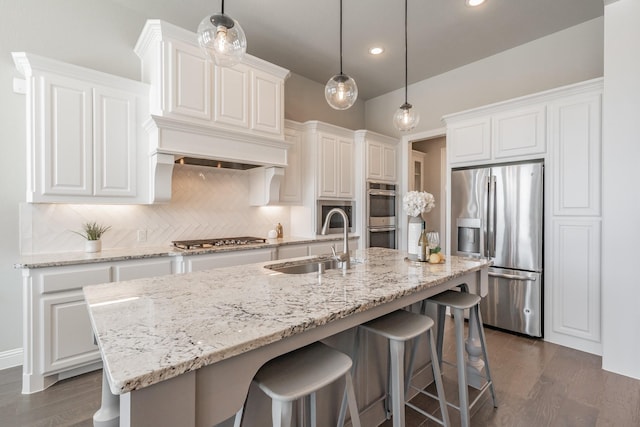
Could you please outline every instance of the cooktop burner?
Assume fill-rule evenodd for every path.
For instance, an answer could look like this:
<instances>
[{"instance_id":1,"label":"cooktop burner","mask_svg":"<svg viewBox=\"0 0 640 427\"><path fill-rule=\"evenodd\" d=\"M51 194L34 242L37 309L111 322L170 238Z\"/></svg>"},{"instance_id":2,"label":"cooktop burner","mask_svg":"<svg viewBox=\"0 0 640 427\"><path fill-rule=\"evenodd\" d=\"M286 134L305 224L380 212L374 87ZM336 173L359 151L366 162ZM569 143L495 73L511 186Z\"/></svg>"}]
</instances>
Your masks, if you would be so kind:
<instances>
[{"instance_id":1,"label":"cooktop burner","mask_svg":"<svg viewBox=\"0 0 640 427\"><path fill-rule=\"evenodd\" d=\"M235 246L251 244L265 243L267 239L254 237L248 237L236 237L224 238L206 239L192 240L176 241L172 241L173 246L180 249L194 249L215 247L224 246Z\"/></svg>"}]
</instances>

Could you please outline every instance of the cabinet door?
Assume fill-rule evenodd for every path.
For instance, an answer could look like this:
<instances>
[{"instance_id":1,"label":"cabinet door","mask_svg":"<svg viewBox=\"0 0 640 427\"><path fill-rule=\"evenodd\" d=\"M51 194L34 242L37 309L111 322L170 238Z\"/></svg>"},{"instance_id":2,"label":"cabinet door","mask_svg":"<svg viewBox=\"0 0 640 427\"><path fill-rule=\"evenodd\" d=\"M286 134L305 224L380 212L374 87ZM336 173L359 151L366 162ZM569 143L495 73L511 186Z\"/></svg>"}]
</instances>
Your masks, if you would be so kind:
<instances>
[{"instance_id":1,"label":"cabinet door","mask_svg":"<svg viewBox=\"0 0 640 427\"><path fill-rule=\"evenodd\" d=\"M490 118L486 117L453 124L447 127L447 142L449 153L450 164L481 161L487 160L491 159L490 137Z\"/></svg>"},{"instance_id":2,"label":"cabinet door","mask_svg":"<svg viewBox=\"0 0 640 427\"><path fill-rule=\"evenodd\" d=\"M130 93L106 88L94 88L93 93L94 167L94 194L98 196L111 196L136 197L136 146L137 142L136 133L136 96Z\"/></svg>"},{"instance_id":3,"label":"cabinet door","mask_svg":"<svg viewBox=\"0 0 640 427\"><path fill-rule=\"evenodd\" d=\"M338 161L339 165L338 174L339 172L338 181L338 192L337 196L340 198L350 199L354 197L354 170L353 147L353 141L351 140L340 138L338 141Z\"/></svg>"},{"instance_id":4,"label":"cabinet door","mask_svg":"<svg viewBox=\"0 0 640 427\"><path fill-rule=\"evenodd\" d=\"M367 179L376 180L383 179L383 148L382 144L376 142L370 141L366 141L367 151Z\"/></svg>"},{"instance_id":5,"label":"cabinet door","mask_svg":"<svg viewBox=\"0 0 640 427\"><path fill-rule=\"evenodd\" d=\"M93 159L92 144L92 97L90 85L81 81L47 74L37 83L42 85L40 92L43 97L36 102L36 117L41 111L44 116L34 122L34 133L35 143L39 145L34 151L35 156L43 155L34 165L35 181L36 193L43 195L64 195L87 196L92 194ZM43 138L41 146L39 138Z\"/></svg>"},{"instance_id":6,"label":"cabinet door","mask_svg":"<svg viewBox=\"0 0 640 427\"><path fill-rule=\"evenodd\" d=\"M601 227L599 219L563 219L552 220L553 230L551 280L546 287L551 292L552 333L567 335L596 343L600 343L600 295ZM582 350L594 352L594 348L581 348ZM553 342L559 342L552 337Z\"/></svg>"},{"instance_id":7,"label":"cabinet door","mask_svg":"<svg viewBox=\"0 0 640 427\"><path fill-rule=\"evenodd\" d=\"M549 108L550 124L550 135L552 150L551 170L553 199L553 215L581 215L596 216L600 215L601 191L601 94L575 97L552 104Z\"/></svg>"},{"instance_id":8,"label":"cabinet door","mask_svg":"<svg viewBox=\"0 0 640 427\"><path fill-rule=\"evenodd\" d=\"M382 161L382 179L386 181L396 181L397 177L396 167L397 163L397 151L395 146L384 144L382 147Z\"/></svg>"},{"instance_id":9,"label":"cabinet door","mask_svg":"<svg viewBox=\"0 0 640 427\"><path fill-rule=\"evenodd\" d=\"M250 74L249 68L241 64L231 67L215 67L215 121L219 123L227 124L247 129L249 128Z\"/></svg>"},{"instance_id":10,"label":"cabinet door","mask_svg":"<svg viewBox=\"0 0 640 427\"><path fill-rule=\"evenodd\" d=\"M283 83L280 79L254 69L251 73L251 85L252 91L251 104L252 108L251 121L251 129L257 131L269 134L281 136L283 132L283 119L284 115L283 92Z\"/></svg>"},{"instance_id":11,"label":"cabinet door","mask_svg":"<svg viewBox=\"0 0 640 427\"><path fill-rule=\"evenodd\" d=\"M291 144L287 151L287 167L285 168L283 181L280 190L280 202L291 204L302 203L302 176L301 141L301 136L299 132L291 129L285 129L285 140Z\"/></svg>"},{"instance_id":12,"label":"cabinet door","mask_svg":"<svg viewBox=\"0 0 640 427\"><path fill-rule=\"evenodd\" d=\"M167 72L164 83L165 109L172 113L204 120L211 120L211 81L212 75L211 62L206 59L198 47L176 41L166 43L169 59Z\"/></svg>"},{"instance_id":13,"label":"cabinet door","mask_svg":"<svg viewBox=\"0 0 640 427\"><path fill-rule=\"evenodd\" d=\"M318 193L320 197L337 197L338 193L338 175L337 171L340 166L337 156L338 148L338 138L332 135L320 133L318 136L318 154L319 160Z\"/></svg>"},{"instance_id":14,"label":"cabinet door","mask_svg":"<svg viewBox=\"0 0 640 427\"><path fill-rule=\"evenodd\" d=\"M270 261L273 257L271 249L259 249L255 250L249 250L237 251L229 253L224 253L204 255L188 256L186 262L187 272L197 271L215 268L226 267L245 264Z\"/></svg>"},{"instance_id":15,"label":"cabinet door","mask_svg":"<svg viewBox=\"0 0 640 427\"><path fill-rule=\"evenodd\" d=\"M42 321L44 360L44 369L45 373L99 361L100 357L99 351L93 340L93 334L86 304L81 290L46 295L42 300Z\"/></svg>"},{"instance_id":16,"label":"cabinet door","mask_svg":"<svg viewBox=\"0 0 640 427\"><path fill-rule=\"evenodd\" d=\"M495 159L536 154L543 154L546 150L546 138L545 133L546 129L545 110L545 105L535 105L530 107L509 111L492 116L492 142Z\"/></svg>"}]
</instances>

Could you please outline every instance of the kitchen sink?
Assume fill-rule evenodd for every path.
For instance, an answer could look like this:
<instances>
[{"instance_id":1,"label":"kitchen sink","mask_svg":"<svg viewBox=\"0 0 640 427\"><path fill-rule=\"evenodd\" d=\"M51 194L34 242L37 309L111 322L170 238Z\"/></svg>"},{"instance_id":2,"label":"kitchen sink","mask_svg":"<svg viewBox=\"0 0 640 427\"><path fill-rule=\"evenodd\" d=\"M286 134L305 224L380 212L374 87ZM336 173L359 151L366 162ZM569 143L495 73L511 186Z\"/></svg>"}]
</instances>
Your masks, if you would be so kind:
<instances>
[{"instance_id":1,"label":"kitchen sink","mask_svg":"<svg viewBox=\"0 0 640 427\"><path fill-rule=\"evenodd\" d=\"M299 261L295 261L278 264L267 265L264 267L275 272L287 274L304 274L316 272L321 274L326 270L331 269L340 268L340 264L337 260L324 258L314 258L314 259Z\"/></svg>"}]
</instances>

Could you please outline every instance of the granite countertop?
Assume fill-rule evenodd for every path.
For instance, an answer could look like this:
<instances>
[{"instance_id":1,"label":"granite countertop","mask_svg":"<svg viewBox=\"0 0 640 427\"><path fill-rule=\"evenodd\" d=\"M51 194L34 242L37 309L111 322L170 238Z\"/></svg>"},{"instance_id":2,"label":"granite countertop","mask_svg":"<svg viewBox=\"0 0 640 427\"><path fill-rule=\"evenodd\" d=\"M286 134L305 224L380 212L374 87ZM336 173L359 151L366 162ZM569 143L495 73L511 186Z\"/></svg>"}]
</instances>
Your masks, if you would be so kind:
<instances>
[{"instance_id":1,"label":"granite countertop","mask_svg":"<svg viewBox=\"0 0 640 427\"><path fill-rule=\"evenodd\" d=\"M265 243L252 244L236 246L225 246L184 250L178 249L171 246L161 246L107 249L96 253L87 253L82 251L27 255L22 256L18 262L14 264L14 268L39 268L118 261L169 256L184 256L210 254L214 253L272 248L289 245L311 243L319 243L325 241L340 241L344 238L342 234L331 234L324 236L319 236L311 238L305 237L295 237L291 236L278 239L266 239ZM349 234L350 239L360 238L359 236Z\"/></svg>"},{"instance_id":2,"label":"granite countertop","mask_svg":"<svg viewBox=\"0 0 640 427\"><path fill-rule=\"evenodd\" d=\"M450 256L444 264L430 264L405 261L406 253L392 249L371 248L355 251L355 262L350 270L344 272L339 269L328 270L323 274L282 274L263 268L263 265L284 263L276 261L215 269L190 273L84 287L84 293L112 392L120 394L139 389L325 324L446 282L451 279L487 267L491 261Z\"/></svg>"}]
</instances>

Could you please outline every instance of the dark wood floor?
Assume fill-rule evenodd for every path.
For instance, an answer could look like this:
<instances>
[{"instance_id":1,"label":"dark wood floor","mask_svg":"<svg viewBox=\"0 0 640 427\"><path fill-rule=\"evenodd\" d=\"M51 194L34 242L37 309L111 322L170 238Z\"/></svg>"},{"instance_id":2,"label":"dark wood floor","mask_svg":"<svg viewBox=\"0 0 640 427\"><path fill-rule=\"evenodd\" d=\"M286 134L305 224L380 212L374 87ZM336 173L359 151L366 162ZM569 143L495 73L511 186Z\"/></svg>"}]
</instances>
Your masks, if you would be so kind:
<instances>
[{"instance_id":1,"label":"dark wood floor","mask_svg":"<svg viewBox=\"0 0 640 427\"><path fill-rule=\"evenodd\" d=\"M600 370L602 358L545 342L486 329L490 361L498 398L499 407L495 409L487 398L479 403L472 419L472 426L537 427L542 426L565 427L587 427L591 426L614 427L640 427L640 381ZM21 395L21 367L0 371L0 427L92 426L92 415L99 408L101 385L101 370L57 383L45 391L29 395ZM447 397L452 401L456 399L455 369L445 366L444 373ZM424 427L438 425L407 408L407 427ZM445 359L454 360L452 329L449 321L445 343ZM419 401L418 405L437 412L437 404ZM450 410L453 426L459 425L459 416L454 410ZM392 426L388 420L383 426Z\"/></svg>"}]
</instances>

